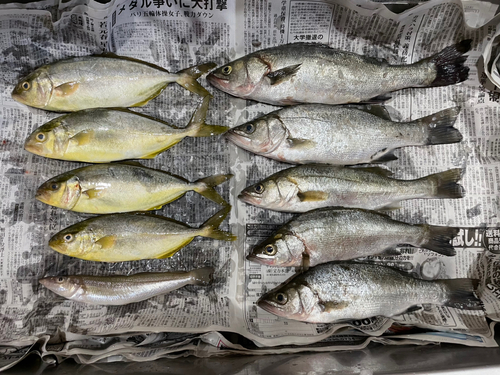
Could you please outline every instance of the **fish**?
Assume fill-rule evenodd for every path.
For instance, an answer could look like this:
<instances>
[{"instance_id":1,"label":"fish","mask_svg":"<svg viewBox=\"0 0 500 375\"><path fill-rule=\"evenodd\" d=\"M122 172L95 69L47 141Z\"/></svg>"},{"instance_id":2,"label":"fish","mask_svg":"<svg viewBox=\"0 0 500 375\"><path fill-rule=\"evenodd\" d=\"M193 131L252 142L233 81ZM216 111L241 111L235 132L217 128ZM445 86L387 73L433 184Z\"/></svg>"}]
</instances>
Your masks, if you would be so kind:
<instances>
[{"instance_id":1,"label":"fish","mask_svg":"<svg viewBox=\"0 0 500 375\"><path fill-rule=\"evenodd\" d=\"M136 59L109 54L97 56L76 57L62 60L38 68L18 81L12 93L12 98L18 102L29 106L55 112L71 112L89 108L130 107L143 106L158 95L171 83L175 82L192 92L202 96L212 95L195 80L217 66L213 63L208 63L195 66L182 70L177 73L170 73L161 67Z\"/></svg>"},{"instance_id":2,"label":"fish","mask_svg":"<svg viewBox=\"0 0 500 375\"><path fill-rule=\"evenodd\" d=\"M245 188L237 197L244 202L259 207L277 211L297 213L309 211L317 208L332 207L358 208L372 210L388 210L400 208L399 202L408 199L459 198L463 197L465 192L462 186L456 183L461 177L462 171L459 167L413 180L399 180L390 177L392 173L386 169L378 167L343 167L324 164L306 164L286 169L276 173L258 183Z\"/></svg>"},{"instance_id":3,"label":"fish","mask_svg":"<svg viewBox=\"0 0 500 375\"><path fill-rule=\"evenodd\" d=\"M73 301L97 305L123 305L143 301L156 296L168 293L188 285L195 285L206 286L211 284L214 271L212 267L205 267L186 272L151 272L139 273L129 276L121 276L117 275L107 276L78 275L64 276L53 276L40 279L39 283L56 294Z\"/></svg>"},{"instance_id":4,"label":"fish","mask_svg":"<svg viewBox=\"0 0 500 375\"><path fill-rule=\"evenodd\" d=\"M98 216L78 223L64 229L50 238L49 245L52 249L62 254L85 260L104 262L117 262L147 259L164 259L172 256L198 236L227 241L233 241L237 238L230 233L219 230L219 226L229 213L231 206L226 206L203 224L200 228L193 228L183 223L162 216L143 214L115 214Z\"/></svg>"},{"instance_id":5,"label":"fish","mask_svg":"<svg viewBox=\"0 0 500 375\"><path fill-rule=\"evenodd\" d=\"M297 43L287 44L256 51L216 69L207 76L207 81L216 88L233 96L279 106L293 105L303 103L336 104L367 102L380 102L388 99L387 93L411 87L433 87L451 85L464 81L468 78L469 68L465 66L466 56L462 56L471 49L472 40L468 39L447 47L438 53L412 64L400 65L391 65L386 60L374 58L332 48L327 45L315 43Z\"/></svg>"},{"instance_id":6,"label":"fish","mask_svg":"<svg viewBox=\"0 0 500 375\"><path fill-rule=\"evenodd\" d=\"M125 109L88 109L70 113L54 119L36 129L28 138L25 143L25 150L37 155L55 159L95 163L105 163L130 159L151 159L173 146L187 137L205 137L225 133L228 127L204 124L210 99L206 96L193 115L187 127L180 129L160 120Z\"/></svg>"},{"instance_id":7,"label":"fish","mask_svg":"<svg viewBox=\"0 0 500 375\"><path fill-rule=\"evenodd\" d=\"M230 174L211 176L191 182L181 177L170 174L164 171L145 167L136 162L122 162L107 164L96 164L68 171L50 179L41 185L37 190L35 198L43 203L75 212L95 214L104 214L124 212L158 210L164 205L182 197L187 191L194 191L219 204L226 205L228 204L213 188L229 179L234 175Z\"/></svg>"},{"instance_id":8,"label":"fish","mask_svg":"<svg viewBox=\"0 0 500 375\"><path fill-rule=\"evenodd\" d=\"M431 281L417 279L385 266L356 263L337 263L333 262L316 266L303 273L296 275L260 298L257 303L259 307L268 312L281 317L311 323L330 323L369 318L377 316L390 317L417 310L420 304L432 304L476 310L481 308L480 303L474 293L474 282L470 279L435 280Z\"/></svg>"},{"instance_id":9,"label":"fish","mask_svg":"<svg viewBox=\"0 0 500 375\"><path fill-rule=\"evenodd\" d=\"M381 254L391 254L396 253L395 247L402 244L425 248L446 256L452 256L457 253L450 242L459 232L459 228L423 224L419 225L413 225L392 219L385 214L373 211L332 207L313 210L302 214L294 218L277 230L274 234L252 249L251 253L247 256L248 260L268 266L295 267L301 267L306 268L333 261L342 261Z\"/></svg>"},{"instance_id":10,"label":"fish","mask_svg":"<svg viewBox=\"0 0 500 375\"><path fill-rule=\"evenodd\" d=\"M339 165L368 164L389 161L398 159L392 152L397 148L408 146L420 146L461 142L462 134L453 126L460 111L460 107L449 108L434 114L410 122L393 122L383 107L376 106L356 107L317 104L303 104L283 108L231 129L226 135L227 140L248 151L276 160L294 164L323 163Z\"/></svg>"}]
</instances>

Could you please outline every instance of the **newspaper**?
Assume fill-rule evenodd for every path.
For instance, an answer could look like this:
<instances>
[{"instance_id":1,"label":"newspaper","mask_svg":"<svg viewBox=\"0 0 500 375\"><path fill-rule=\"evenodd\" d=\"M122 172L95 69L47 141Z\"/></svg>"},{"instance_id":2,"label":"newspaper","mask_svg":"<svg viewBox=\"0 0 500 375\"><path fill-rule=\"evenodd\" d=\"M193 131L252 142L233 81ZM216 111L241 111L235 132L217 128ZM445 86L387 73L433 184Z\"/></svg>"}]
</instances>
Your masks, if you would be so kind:
<instances>
[{"instance_id":1,"label":"newspaper","mask_svg":"<svg viewBox=\"0 0 500 375\"><path fill-rule=\"evenodd\" d=\"M311 345L319 345L323 350L356 349L374 340L388 344L415 342L453 342L477 346L495 346L492 320L500 320L499 266L500 222L499 94L490 85L480 56L497 31L498 18L491 18L495 5L469 1L464 9L460 0L431 1L396 15L383 5L366 1L238 0L117 0L103 5L92 0L46 1L36 3L6 5L0 8L1 36L1 162L0 167L2 255L0 259L0 341L6 349L27 347L42 339L54 346L39 344L42 355L73 356L83 363L111 360L144 360L176 355L219 355L228 350L269 353L311 350ZM469 53L470 78L462 84L447 87L402 90L392 94L386 105L394 121L409 121L459 104L463 108L456 125L465 138L458 144L396 150L397 160L386 164L398 178L411 179L455 167L464 168L465 198L458 200L418 200L403 202L401 209L389 212L393 218L407 222L457 226L463 229L454 241L458 256L447 258L423 249L400 248L400 255L368 258L359 261L385 264L424 279L468 277L480 279L479 293L485 309L461 310L438 306L423 306L423 310L390 319L379 317L339 324L309 324L279 318L256 307L257 298L295 273L297 269L264 267L244 260L252 247L293 216L245 205L236 198L240 190L290 165L252 155L228 143L223 137L188 138L144 165L169 171L193 181L211 175L232 172L235 177L217 189L233 205L229 218L221 227L239 236L233 243L198 238L169 259L113 263L90 262L64 256L51 250L47 244L51 234L91 216L69 212L42 204L34 199L36 188L47 179L84 164L45 159L23 151L23 142L31 131L59 114L22 106L9 95L18 79L37 67L66 57L89 55L107 51L148 61L174 72L196 64L212 61L220 65L256 50L285 43L314 42L388 60L391 64L408 64L428 56L457 41L472 38L474 47ZM96 275L128 275L136 272L186 270L210 265L216 268L214 284L208 288L188 287L146 301L125 306L93 306L62 299L38 284L38 279L47 275L91 274ZM184 127L201 98L174 84L145 106L134 110ZM231 97L200 81L213 94L207 123L235 126L277 108ZM156 212L197 227L221 208L195 193L191 193ZM237 341L216 345L219 332L232 332L252 341L255 347L243 350ZM418 334L410 330L419 326Z\"/></svg>"}]
</instances>

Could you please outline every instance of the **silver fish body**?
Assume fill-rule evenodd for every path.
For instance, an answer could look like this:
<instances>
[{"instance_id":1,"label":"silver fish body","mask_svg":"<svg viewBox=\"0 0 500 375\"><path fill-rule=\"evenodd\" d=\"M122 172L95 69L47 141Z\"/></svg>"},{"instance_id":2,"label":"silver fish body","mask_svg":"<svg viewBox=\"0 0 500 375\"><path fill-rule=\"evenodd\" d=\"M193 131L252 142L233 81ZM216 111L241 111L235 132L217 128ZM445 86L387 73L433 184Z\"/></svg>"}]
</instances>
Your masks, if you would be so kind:
<instances>
[{"instance_id":1,"label":"silver fish body","mask_svg":"<svg viewBox=\"0 0 500 375\"><path fill-rule=\"evenodd\" d=\"M144 167L138 163L116 163L114 164L102 164L92 165L66 172L47 181L38 188L35 198L44 203L73 211L98 214L153 210L181 197L188 191L192 190L220 204L227 204L223 198L212 188L228 179L233 175L220 175L208 177L194 182L190 182L182 178L163 171Z\"/></svg>"},{"instance_id":2,"label":"silver fish body","mask_svg":"<svg viewBox=\"0 0 500 375\"><path fill-rule=\"evenodd\" d=\"M49 277L38 280L40 283L55 293L68 299L89 304L106 305L124 305L141 301L179 289L187 285L210 285L214 269L206 267L187 272L140 273L130 276L98 276L82 275Z\"/></svg>"},{"instance_id":3,"label":"silver fish body","mask_svg":"<svg viewBox=\"0 0 500 375\"><path fill-rule=\"evenodd\" d=\"M314 164L309 164L290 168L276 173L256 184L248 187L242 191L238 198L245 202L260 207L282 212L304 212L319 208L336 206L350 208L360 208L372 210L394 208L397 203L405 199L430 198L461 198L464 194L463 187L455 182L461 178L461 169L453 169L413 180L399 180L388 177L391 173L384 169L374 167L366 168L353 168Z\"/></svg>"},{"instance_id":4,"label":"silver fish body","mask_svg":"<svg viewBox=\"0 0 500 375\"><path fill-rule=\"evenodd\" d=\"M477 309L478 300L473 293L473 282L468 279L461 279L429 281L412 278L388 267L367 264L335 263L327 263L315 267L290 279L279 287L263 296L258 302L258 306L273 314L291 319L314 323L330 323L349 320L363 319L378 316L390 317L401 314L418 305L425 304L445 305L455 307L468 307Z\"/></svg>"},{"instance_id":5,"label":"silver fish body","mask_svg":"<svg viewBox=\"0 0 500 375\"><path fill-rule=\"evenodd\" d=\"M470 49L472 41L468 40L446 48L438 54L410 65L390 65L384 60L379 60L315 43L302 43L288 44L257 51L231 62L209 74L206 79L214 86L223 91L235 96L276 105L291 105L301 103L318 103L329 104L358 103L397 90L410 87L422 87L447 85L467 80L469 69L464 66L465 59L462 55Z\"/></svg>"},{"instance_id":6,"label":"silver fish body","mask_svg":"<svg viewBox=\"0 0 500 375\"><path fill-rule=\"evenodd\" d=\"M450 242L458 232L457 228L423 225L413 225L394 220L387 216L378 212L355 209L333 208L324 208L305 213L293 219L282 227L272 236L254 248L247 258L252 261L270 266L303 266L307 267L329 262L347 260L374 255L393 250L398 244L407 244L418 247L428 248L444 255L452 256L456 253Z\"/></svg>"},{"instance_id":7,"label":"silver fish body","mask_svg":"<svg viewBox=\"0 0 500 375\"><path fill-rule=\"evenodd\" d=\"M195 79L214 67L213 63L192 67L178 73L170 73L164 69L145 62L124 57L114 56L86 56L67 59L40 67L27 76L21 79L14 89L12 95L15 100L27 105L51 111L68 112L91 108L142 106L161 93L168 84L175 82L200 95L205 96L210 94Z\"/></svg>"},{"instance_id":8,"label":"silver fish body","mask_svg":"<svg viewBox=\"0 0 500 375\"><path fill-rule=\"evenodd\" d=\"M333 106L317 104L305 104L281 109L253 120L230 130L226 135L229 140L238 146L260 155L280 161L299 164L314 163L325 163L339 165L349 165L396 159L392 152L395 148L459 142L462 138L460 132L453 127L460 110L458 106L414 121L399 123L370 113L376 106L364 109L345 106Z\"/></svg>"}]
</instances>

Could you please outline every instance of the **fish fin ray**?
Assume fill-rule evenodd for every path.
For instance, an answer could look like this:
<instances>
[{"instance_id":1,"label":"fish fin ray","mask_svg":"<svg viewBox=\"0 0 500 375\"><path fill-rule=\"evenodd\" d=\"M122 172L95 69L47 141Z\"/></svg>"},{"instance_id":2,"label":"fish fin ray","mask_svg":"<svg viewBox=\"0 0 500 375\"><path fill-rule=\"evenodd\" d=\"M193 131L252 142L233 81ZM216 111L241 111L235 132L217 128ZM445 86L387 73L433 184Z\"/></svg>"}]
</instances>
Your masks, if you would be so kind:
<instances>
[{"instance_id":1,"label":"fish fin ray","mask_svg":"<svg viewBox=\"0 0 500 375\"><path fill-rule=\"evenodd\" d=\"M236 240L236 237L232 233L223 231L218 228L227 216L231 210L231 206L227 205L227 206L217 212L214 216L210 218L204 223L200 229L199 235L205 237L211 238L219 240L230 241Z\"/></svg>"},{"instance_id":2,"label":"fish fin ray","mask_svg":"<svg viewBox=\"0 0 500 375\"><path fill-rule=\"evenodd\" d=\"M442 280L436 281L445 285L447 292L447 296L448 300L443 304L451 307L460 308L467 307L467 309L472 309L483 310L482 303L475 294L475 289L477 286L478 280L467 279L461 278L463 279L456 279Z\"/></svg>"},{"instance_id":3,"label":"fish fin ray","mask_svg":"<svg viewBox=\"0 0 500 375\"><path fill-rule=\"evenodd\" d=\"M392 121L392 120L385 106L381 105L375 105L366 104L368 105L353 104L346 105L346 107L350 108L354 108L365 112L386 120Z\"/></svg>"},{"instance_id":4,"label":"fish fin ray","mask_svg":"<svg viewBox=\"0 0 500 375\"><path fill-rule=\"evenodd\" d=\"M88 131L83 131L76 134L72 137L70 138L70 142L72 142L76 143L76 145L80 146L88 144L92 139L95 135L95 132L91 130L86 130Z\"/></svg>"},{"instance_id":5,"label":"fish fin ray","mask_svg":"<svg viewBox=\"0 0 500 375\"><path fill-rule=\"evenodd\" d=\"M214 135L222 134L228 131L229 129L228 127L216 125L209 125L205 123L206 118L208 109L208 105L210 100L210 96L205 96L202 102L193 114L189 123L186 129L188 136L193 137L206 137Z\"/></svg>"},{"instance_id":6,"label":"fish fin ray","mask_svg":"<svg viewBox=\"0 0 500 375\"><path fill-rule=\"evenodd\" d=\"M286 81L291 78L299 71L301 64L297 64L295 65L287 66L287 67L268 73L267 76L270 80L271 84L271 86L277 85L281 83Z\"/></svg>"},{"instance_id":7,"label":"fish fin ray","mask_svg":"<svg viewBox=\"0 0 500 375\"><path fill-rule=\"evenodd\" d=\"M290 147L290 148L299 149L308 149L313 148L316 144L316 142L310 140L304 139L291 138L287 138L287 141Z\"/></svg>"},{"instance_id":8,"label":"fish fin ray","mask_svg":"<svg viewBox=\"0 0 500 375\"><path fill-rule=\"evenodd\" d=\"M460 112L460 106L452 107L425 117L419 119L415 121L418 125L423 126L427 134L427 138L424 142L424 144L429 145L457 143L461 141L463 137L459 130L453 127Z\"/></svg>"},{"instance_id":9,"label":"fish fin ray","mask_svg":"<svg viewBox=\"0 0 500 375\"><path fill-rule=\"evenodd\" d=\"M60 96L63 97L68 96L74 94L77 90L79 86L79 82L69 82L62 84L54 88L53 91L56 96Z\"/></svg>"},{"instance_id":10,"label":"fish fin ray","mask_svg":"<svg viewBox=\"0 0 500 375\"><path fill-rule=\"evenodd\" d=\"M467 39L456 44L445 48L436 54L422 61L426 62L430 62L435 65L436 73L436 77L432 83L426 87L432 87L445 86L462 82L468 79L469 73L469 68L464 64L468 56L462 56L471 49L472 43L472 39Z\"/></svg>"},{"instance_id":11,"label":"fish fin ray","mask_svg":"<svg viewBox=\"0 0 500 375\"><path fill-rule=\"evenodd\" d=\"M459 233L459 229L454 227L432 226L428 226L429 232L428 240L424 243L421 246L443 255L448 256L453 256L457 254L454 247L451 243L452 239Z\"/></svg>"},{"instance_id":12,"label":"fish fin ray","mask_svg":"<svg viewBox=\"0 0 500 375\"><path fill-rule=\"evenodd\" d=\"M95 242L100 245L102 249L109 249L113 247L116 242L117 238L117 236L115 235L109 235L111 236L106 236L99 239L99 240Z\"/></svg>"},{"instance_id":13,"label":"fish fin ray","mask_svg":"<svg viewBox=\"0 0 500 375\"><path fill-rule=\"evenodd\" d=\"M102 189L90 189L85 191L84 190L83 194L87 195L88 198L91 199L97 198L101 196L103 194L104 190Z\"/></svg>"},{"instance_id":14,"label":"fish fin ray","mask_svg":"<svg viewBox=\"0 0 500 375\"><path fill-rule=\"evenodd\" d=\"M164 259L172 257L174 255L184 247L188 245L189 243L193 241L194 237L192 237L183 242L178 246L173 249L168 250L167 252L160 254L159 255L154 258L156 259Z\"/></svg>"},{"instance_id":15,"label":"fish fin ray","mask_svg":"<svg viewBox=\"0 0 500 375\"><path fill-rule=\"evenodd\" d=\"M176 82L183 87L188 90L200 96L205 97L205 96L212 97L212 96L196 79L208 72L216 67L216 63L207 63L198 65L176 72L180 75Z\"/></svg>"},{"instance_id":16,"label":"fish fin ray","mask_svg":"<svg viewBox=\"0 0 500 375\"><path fill-rule=\"evenodd\" d=\"M216 203L224 205L229 205L220 195L214 188L216 186L228 180L234 176L231 173L226 175L219 175L207 177L196 181L195 184L198 186L192 189L206 198L211 200Z\"/></svg>"},{"instance_id":17,"label":"fish fin ray","mask_svg":"<svg viewBox=\"0 0 500 375\"><path fill-rule=\"evenodd\" d=\"M387 169L375 166L371 166L367 167L362 165L360 166L350 166L350 168L353 168L365 171L366 172L373 173L378 175L384 177L390 178L393 174L393 172Z\"/></svg>"},{"instance_id":18,"label":"fish fin ray","mask_svg":"<svg viewBox=\"0 0 500 375\"><path fill-rule=\"evenodd\" d=\"M301 202L311 202L324 201L328 199L328 193L321 191L307 191L305 192L298 192L297 196Z\"/></svg>"}]
</instances>

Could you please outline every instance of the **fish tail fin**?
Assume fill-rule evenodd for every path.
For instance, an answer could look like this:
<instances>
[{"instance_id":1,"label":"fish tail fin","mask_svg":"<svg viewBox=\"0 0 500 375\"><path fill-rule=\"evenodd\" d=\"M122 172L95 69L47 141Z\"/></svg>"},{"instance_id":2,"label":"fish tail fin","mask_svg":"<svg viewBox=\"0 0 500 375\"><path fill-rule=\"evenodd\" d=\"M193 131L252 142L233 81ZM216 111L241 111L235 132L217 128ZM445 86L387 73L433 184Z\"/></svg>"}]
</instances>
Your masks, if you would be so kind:
<instances>
[{"instance_id":1,"label":"fish tail fin","mask_svg":"<svg viewBox=\"0 0 500 375\"><path fill-rule=\"evenodd\" d=\"M216 186L228 180L234 176L231 174L227 174L225 175L219 175L207 177L199 180L195 182L195 187L193 190L205 197L215 202L216 203L224 205L229 205L220 195L214 188Z\"/></svg>"},{"instance_id":2,"label":"fish tail fin","mask_svg":"<svg viewBox=\"0 0 500 375\"><path fill-rule=\"evenodd\" d=\"M429 87L445 86L458 83L467 80L469 73L469 68L463 64L467 61L467 56L462 56L471 49L472 39L467 39L456 44L445 48L440 52L425 60L434 64L436 71L436 77Z\"/></svg>"},{"instance_id":3,"label":"fish tail fin","mask_svg":"<svg viewBox=\"0 0 500 375\"><path fill-rule=\"evenodd\" d=\"M217 227L222 223L229 213L232 207L228 205L224 208L218 212L212 217L206 221L200 229L200 236L211 238L219 240L230 241L236 240L236 236L229 232L222 231Z\"/></svg>"},{"instance_id":4,"label":"fish tail fin","mask_svg":"<svg viewBox=\"0 0 500 375\"><path fill-rule=\"evenodd\" d=\"M438 173L427 176L420 179L421 181L425 181L425 183L430 185L431 190L427 198L461 198L465 195L465 191L463 187L456 182L461 179L462 170L458 168L453 169Z\"/></svg>"},{"instance_id":5,"label":"fish tail fin","mask_svg":"<svg viewBox=\"0 0 500 375\"><path fill-rule=\"evenodd\" d=\"M431 115L419 119L415 121L419 125L423 126L426 131L426 139L424 139L424 145L431 145L455 143L459 142L463 139L462 135L458 129L454 128L454 125L459 114L461 108L457 106L458 107L449 108Z\"/></svg>"},{"instance_id":6,"label":"fish tail fin","mask_svg":"<svg viewBox=\"0 0 500 375\"><path fill-rule=\"evenodd\" d=\"M200 268L190 271L190 275L192 276L193 280L193 285L209 285L212 283L213 279L214 268L212 267L202 267L204 268Z\"/></svg>"},{"instance_id":7,"label":"fish tail fin","mask_svg":"<svg viewBox=\"0 0 500 375\"><path fill-rule=\"evenodd\" d=\"M439 282L445 286L447 296L447 300L444 305L456 308L464 309L483 310L482 303L477 297L474 292L477 285L477 280L461 278L463 279L440 280Z\"/></svg>"},{"instance_id":8,"label":"fish tail fin","mask_svg":"<svg viewBox=\"0 0 500 375\"><path fill-rule=\"evenodd\" d=\"M179 71L178 73L179 77L176 82L183 87L190 91L203 97L208 96L212 96L197 80L199 77L213 69L217 66L215 63L208 63L204 64L198 65Z\"/></svg>"},{"instance_id":9,"label":"fish tail fin","mask_svg":"<svg viewBox=\"0 0 500 375\"><path fill-rule=\"evenodd\" d=\"M451 245L451 241L458 233L460 229L452 227L436 226L427 226L428 232L427 241L421 244L422 247L429 249L437 253L447 256L454 256L456 252L452 244Z\"/></svg>"},{"instance_id":10,"label":"fish tail fin","mask_svg":"<svg viewBox=\"0 0 500 375\"><path fill-rule=\"evenodd\" d=\"M206 137L214 135L221 134L225 133L229 128L223 126L213 125L209 125L205 123L206 118L210 99L210 96L205 96L203 100L196 110L193 114L189 123L186 129L190 137Z\"/></svg>"}]
</instances>

